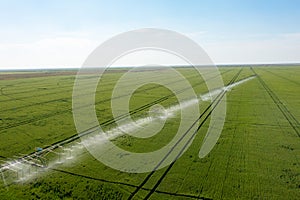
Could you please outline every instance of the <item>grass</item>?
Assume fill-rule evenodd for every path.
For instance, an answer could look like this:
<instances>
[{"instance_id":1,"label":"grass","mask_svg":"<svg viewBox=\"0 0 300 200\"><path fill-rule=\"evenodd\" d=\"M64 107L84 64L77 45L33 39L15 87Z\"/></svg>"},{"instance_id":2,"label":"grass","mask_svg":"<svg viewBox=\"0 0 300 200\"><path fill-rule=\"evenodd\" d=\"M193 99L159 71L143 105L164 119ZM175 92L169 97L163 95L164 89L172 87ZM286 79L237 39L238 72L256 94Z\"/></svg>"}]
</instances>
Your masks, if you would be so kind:
<instances>
[{"instance_id":1,"label":"grass","mask_svg":"<svg viewBox=\"0 0 300 200\"><path fill-rule=\"evenodd\" d=\"M217 144L207 157L199 159L198 154L204 137L209 125L209 117L202 125L189 149L170 168L166 167L152 174L125 173L110 168L101 163L91 156L87 151L83 151L76 160L71 161L66 165L54 166L39 177L28 182L12 184L6 188L1 182L0 199L95 199L99 198L108 199L127 199L146 178L146 182L136 194L135 199L144 198L161 178L163 179L154 191L150 199L188 199L197 198L220 199L300 199L300 139L297 133L300 129L300 116L299 83L300 67L281 67L246 67L239 67L221 67L220 69L225 85L240 71L235 81L257 74L256 78L234 88L227 93L227 113L225 125ZM0 98L1 105L0 120L0 156L3 161L17 155L31 153L37 147L44 147L68 137L76 134L72 113L72 89L75 75L62 75L44 77L22 78L7 80L0 80L1 93ZM114 143L122 148L135 152L147 152L159 149L169 142L174 135L179 125L180 113L172 118L168 119L160 133L148 139L141 139L125 136L115 139ZM125 71L116 70L112 73L106 73L97 89L96 102L96 112L100 124L112 117L110 96L115 83ZM135 91L130 100L130 111L156 100L173 92L156 84L147 84ZM193 86L197 94L201 94L207 91L205 84L196 84L202 81L191 68L179 68L178 71L183 74ZM177 103L176 97L171 97L161 103L164 107ZM136 118L147 115L149 109L144 109L131 117ZM210 102L203 102L198 106L202 112L208 106ZM133 79L124 86L124 90L134 83ZM115 122L104 128L108 129L115 126ZM182 84L170 79L170 84ZM158 72L158 77L165 72ZM88 79L95 75L87 75Z\"/></svg>"}]
</instances>

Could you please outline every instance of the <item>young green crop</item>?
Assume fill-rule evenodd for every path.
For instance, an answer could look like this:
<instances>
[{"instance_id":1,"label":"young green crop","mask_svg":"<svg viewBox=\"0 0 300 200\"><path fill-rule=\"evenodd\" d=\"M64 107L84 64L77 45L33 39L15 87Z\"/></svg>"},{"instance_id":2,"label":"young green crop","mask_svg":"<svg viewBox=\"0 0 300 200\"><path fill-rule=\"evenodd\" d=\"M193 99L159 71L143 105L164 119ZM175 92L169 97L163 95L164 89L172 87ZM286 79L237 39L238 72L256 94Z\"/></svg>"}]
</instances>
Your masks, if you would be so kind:
<instances>
[{"instance_id":1,"label":"young green crop","mask_svg":"<svg viewBox=\"0 0 300 200\"><path fill-rule=\"evenodd\" d=\"M183 199L187 198L236 199L299 199L300 177L300 139L298 134L300 117L300 90L299 83L300 67L253 67L252 71L249 66L244 66L236 81L256 74L257 77L231 89L227 94L227 110L226 121L220 138L214 148L207 157L200 159L198 154L209 125L209 118L203 125L198 132L191 146L176 162L168 172L151 197L151 199ZM76 134L72 113L72 92L75 75L66 75L5 80L0 80L1 93L0 98L0 160L7 160L16 156L33 152L36 147L44 147ZM58 165L50 168L47 172L36 178L22 184L12 184L6 187L0 182L0 199L95 199L99 198L108 199L127 199L134 190L138 187L148 174L125 173L109 168L91 156L87 151L83 150L76 160L70 161L68 165ZM149 152L160 148L169 142L176 132L179 125L180 112L168 120L160 133L148 139L140 139L129 136L124 136L114 139L114 143L124 149L135 152ZM125 71L121 70L115 70L104 75L97 89L95 107L99 123L103 123L112 117L110 97L115 84ZM133 110L160 98L164 95L173 94L170 90L153 84L149 84L137 89L130 100L130 109ZM205 84L196 85L202 79L195 76L194 70L187 68L177 68L187 78L198 94L208 92ZM136 195L136 199L143 198L148 194L167 169L163 168L155 173ZM228 83L241 68L237 67L219 67L223 78L224 84ZM175 97L171 97L160 103L166 107L178 103ZM131 117L137 119L148 114L149 109L144 109ZM200 101L199 107L202 112L211 103ZM117 123L112 123L104 127L105 131L114 127ZM291 116L296 119L291 124L288 120ZM276 103L278 100L282 103L281 110ZM125 85L124 89L135 81L133 80ZM285 117L285 112L289 112L289 117ZM87 79L94 75L86 75Z\"/></svg>"}]
</instances>

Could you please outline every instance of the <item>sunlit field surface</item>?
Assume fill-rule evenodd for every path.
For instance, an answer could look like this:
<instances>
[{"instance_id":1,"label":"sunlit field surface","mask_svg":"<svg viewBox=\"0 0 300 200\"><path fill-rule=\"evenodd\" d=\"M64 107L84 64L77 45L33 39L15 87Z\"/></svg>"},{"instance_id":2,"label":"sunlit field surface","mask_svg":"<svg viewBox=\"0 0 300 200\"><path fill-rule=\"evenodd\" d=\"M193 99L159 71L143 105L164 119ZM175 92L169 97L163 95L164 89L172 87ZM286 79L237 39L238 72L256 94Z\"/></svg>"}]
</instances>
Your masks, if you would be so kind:
<instances>
[{"instance_id":1,"label":"sunlit field surface","mask_svg":"<svg viewBox=\"0 0 300 200\"><path fill-rule=\"evenodd\" d=\"M198 155L210 121L209 114L198 122L199 130L187 151L174 163L153 173L127 173L118 171L106 166L93 157L83 148L79 149L80 138L76 138L77 132L74 124L72 112L72 94L76 71L6 72L0 73L0 157L2 165L36 152L37 147L45 148L74 137L71 141L50 152L37 162L44 166L20 167L1 168L0 199L142 199L146 197L152 199L300 199L300 74L300 67L294 66L237 66L219 68L225 86L251 77L255 77L226 91L227 107L226 120L220 137L215 147L205 158L200 159ZM122 135L111 140L122 149L134 152L149 152L159 149L168 144L176 133L181 117L180 112L166 120L164 128L155 136L145 139L136 138L128 135ZM150 106L157 102L166 108L178 104L176 97L165 87L155 84L147 84L135 91L130 100L131 118L138 120L148 115ZM105 131L113 130L117 126L111 111L111 94L116 83L127 69L113 69L106 72L100 82L95 97L95 107L99 123ZM192 68L182 67L177 69L190 83L198 95L208 93L205 83ZM199 101L200 112L210 106L211 101ZM163 69L156 69L158 75L165 73ZM167 80L172 84L182 84L175 80ZM86 74L87 78L93 78L94 74ZM133 79L124 89L135 81Z\"/></svg>"}]
</instances>

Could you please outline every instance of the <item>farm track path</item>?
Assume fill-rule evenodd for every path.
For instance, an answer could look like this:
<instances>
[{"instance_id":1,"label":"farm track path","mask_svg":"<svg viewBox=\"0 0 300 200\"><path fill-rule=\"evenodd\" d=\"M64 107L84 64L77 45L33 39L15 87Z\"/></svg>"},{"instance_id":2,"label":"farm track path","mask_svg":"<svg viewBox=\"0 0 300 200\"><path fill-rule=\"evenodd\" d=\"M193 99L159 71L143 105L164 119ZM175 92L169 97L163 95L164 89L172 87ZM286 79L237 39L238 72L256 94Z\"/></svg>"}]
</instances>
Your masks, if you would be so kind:
<instances>
[{"instance_id":1,"label":"farm track path","mask_svg":"<svg viewBox=\"0 0 300 200\"><path fill-rule=\"evenodd\" d=\"M296 118L287 108L282 102L279 98L270 88L260 76L255 71L252 67L250 68L257 77L259 81L271 98L275 104L281 112L290 125L294 130L296 134L300 137L300 132L299 127L300 129L300 124L298 120Z\"/></svg>"},{"instance_id":2,"label":"farm track path","mask_svg":"<svg viewBox=\"0 0 300 200\"><path fill-rule=\"evenodd\" d=\"M128 200L133 199L133 198L139 191L150 179L156 171L156 170L168 157L174 149L182 140L189 132L193 127L199 123L202 118L204 118L196 130L184 145L173 161L167 168L148 194L143 198L148 200L151 196L156 190L168 173L172 168L178 159L192 140L199 130L203 125L220 102L226 93L226 91L224 91L218 94L218 95L204 111L192 125L181 137L170 150L157 165L153 170L153 171L148 174L139 186L132 193L129 197ZM227 85L227 86L235 82L241 72L243 68L241 68L233 77Z\"/></svg>"}]
</instances>

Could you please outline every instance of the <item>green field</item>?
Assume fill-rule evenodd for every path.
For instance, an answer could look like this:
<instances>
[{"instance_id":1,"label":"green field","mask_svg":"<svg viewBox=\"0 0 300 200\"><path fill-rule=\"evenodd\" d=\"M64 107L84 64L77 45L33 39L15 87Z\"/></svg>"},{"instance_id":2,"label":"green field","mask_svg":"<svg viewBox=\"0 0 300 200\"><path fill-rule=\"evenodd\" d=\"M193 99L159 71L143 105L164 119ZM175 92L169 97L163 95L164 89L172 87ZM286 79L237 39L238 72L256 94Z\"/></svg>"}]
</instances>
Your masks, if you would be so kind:
<instances>
[{"instance_id":1,"label":"green field","mask_svg":"<svg viewBox=\"0 0 300 200\"><path fill-rule=\"evenodd\" d=\"M199 159L198 154L210 122L209 113L198 122L199 129L192 144L184 154L171 165L152 173L126 173L115 170L99 162L84 149L67 163L52 165L45 169L37 169L37 176L27 181L14 181L10 176L23 176L19 174L3 172L4 180L0 182L0 199L129 199L143 199L148 196L152 199L300 199L300 80L300 67L294 66L237 66L219 68L225 85L253 76L254 78L226 92L227 104L226 120L221 136L212 151L205 158ZM0 75L0 158L3 163L34 152L38 146L44 148L77 134L72 115L72 96L75 73L70 71L64 73L48 71L45 77L41 73L31 76L18 72L17 76L10 77L10 73L6 72ZM114 143L123 149L134 152L149 152L159 149L170 142L177 130L181 115L177 115L167 119L165 126L160 133L147 139L140 139L126 135L113 139ZM148 115L149 107L154 102L158 102L165 107L179 103L167 88L152 83L139 88L130 99L130 108L134 120ZM116 82L126 71L115 69L105 73L97 89L95 108L99 122L106 131L116 127L116 122L113 118L111 110L111 95ZM190 83L197 94L207 93L207 88L202 79L195 75L194 68L176 68ZM203 101L199 106L202 112L212 103ZM49 153L47 160L53 159L58 155ZM182 84L174 80L167 80L172 84ZM74 145L81 140L75 140L67 146ZM165 72L157 70L158 78ZM93 78L93 74L87 74L86 78ZM127 84L133 84L135 80Z\"/></svg>"}]
</instances>

